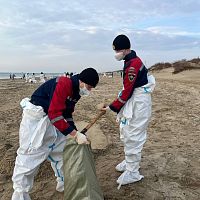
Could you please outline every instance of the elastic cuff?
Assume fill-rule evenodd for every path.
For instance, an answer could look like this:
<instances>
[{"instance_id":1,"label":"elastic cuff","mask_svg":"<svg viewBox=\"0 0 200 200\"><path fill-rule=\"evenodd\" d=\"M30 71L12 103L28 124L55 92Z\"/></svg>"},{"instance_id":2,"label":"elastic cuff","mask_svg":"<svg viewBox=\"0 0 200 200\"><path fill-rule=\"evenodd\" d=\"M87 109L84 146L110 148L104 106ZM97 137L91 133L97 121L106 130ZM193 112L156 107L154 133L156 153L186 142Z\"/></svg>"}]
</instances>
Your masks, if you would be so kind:
<instances>
[{"instance_id":1,"label":"elastic cuff","mask_svg":"<svg viewBox=\"0 0 200 200\"><path fill-rule=\"evenodd\" d=\"M72 126L70 126L66 129L64 130L66 131L61 132L66 136L71 133L74 129Z\"/></svg>"},{"instance_id":2,"label":"elastic cuff","mask_svg":"<svg viewBox=\"0 0 200 200\"><path fill-rule=\"evenodd\" d=\"M116 109L114 106L110 105L109 104L109 108L114 112L118 113L120 110Z\"/></svg>"}]
</instances>

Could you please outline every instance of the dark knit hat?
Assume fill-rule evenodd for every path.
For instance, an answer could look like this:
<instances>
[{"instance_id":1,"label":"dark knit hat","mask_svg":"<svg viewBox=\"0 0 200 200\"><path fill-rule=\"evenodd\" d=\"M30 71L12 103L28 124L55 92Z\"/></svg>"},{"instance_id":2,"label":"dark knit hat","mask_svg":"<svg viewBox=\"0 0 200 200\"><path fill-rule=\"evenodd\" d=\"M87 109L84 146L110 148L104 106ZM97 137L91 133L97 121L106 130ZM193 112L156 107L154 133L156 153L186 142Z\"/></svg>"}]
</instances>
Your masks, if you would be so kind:
<instances>
[{"instance_id":1,"label":"dark knit hat","mask_svg":"<svg viewBox=\"0 0 200 200\"><path fill-rule=\"evenodd\" d=\"M113 50L118 50L129 49L131 45L130 46L130 41L128 37L124 35L119 35L114 39L113 44Z\"/></svg>"},{"instance_id":2,"label":"dark knit hat","mask_svg":"<svg viewBox=\"0 0 200 200\"><path fill-rule=\"evenodd\" d=\"M96 87L97 83L98 85L99 80L99 76L97 72L94 68L87 68L83 70L79 75L79 79L83 82L93 87Z\"/></svg>"}]
</instances>

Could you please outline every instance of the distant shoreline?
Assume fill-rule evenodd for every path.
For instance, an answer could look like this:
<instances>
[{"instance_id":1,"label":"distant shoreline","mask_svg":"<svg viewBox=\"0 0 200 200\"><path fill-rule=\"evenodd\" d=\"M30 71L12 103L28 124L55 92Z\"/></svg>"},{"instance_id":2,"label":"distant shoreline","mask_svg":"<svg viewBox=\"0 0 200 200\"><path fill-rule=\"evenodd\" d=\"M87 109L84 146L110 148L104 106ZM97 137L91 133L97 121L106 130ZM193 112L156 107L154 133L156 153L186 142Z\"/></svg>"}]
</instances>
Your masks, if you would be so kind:
<instances>
[{"instance_id":1,"label":"distant shoreline","mask_svg":"<svg viewBox=\"0 0 200 200\"><path fill-rule=\"evenodd\" d=\"M23 73L21 72L22 73L18 72L14 73L13 71L13 73L9 72L11 73L7 72L0 72L0 77L1 81L3 79L10 79L10 74L15 74L14 80L15 79L22 79ZM44 73L46 77L55 77L63 75L65 73ZM42 73L34 73L36 78L41 76L39 75ZM29 76L32 76L33 73L29 73ZM25 72L24 74L26 74Z\"/></svg>"}]
</instances>

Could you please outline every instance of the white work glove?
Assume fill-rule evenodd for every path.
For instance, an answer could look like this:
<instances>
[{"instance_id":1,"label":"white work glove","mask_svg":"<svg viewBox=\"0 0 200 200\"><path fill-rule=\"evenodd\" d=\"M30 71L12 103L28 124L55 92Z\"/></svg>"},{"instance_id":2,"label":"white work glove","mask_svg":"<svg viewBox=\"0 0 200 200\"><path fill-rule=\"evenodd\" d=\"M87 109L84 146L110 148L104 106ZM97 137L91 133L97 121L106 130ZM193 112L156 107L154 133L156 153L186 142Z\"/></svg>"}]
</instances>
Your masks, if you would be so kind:
<instances>
[{"instance_id":1,"label":"white work glove","mask_svg":"<svg viewBox=\"0 0 200 200\"><path fill-rule=\"evenodd\" d=\"M106 111L106 112L111 110L109 106L104 105L100 110L102 111Z\"/></svg>"},{"instance_id":2,"label":"white work glove","mask_svg":"<svg viewBox=\"0 0 200 200\"><path fill-rule=\"evenodd\" d=\"M87 138L86 135L82 134L81 132L77 131L74 137L76 140L78 144L90 144L90 143Z\"/></svg>"}]
</instances>

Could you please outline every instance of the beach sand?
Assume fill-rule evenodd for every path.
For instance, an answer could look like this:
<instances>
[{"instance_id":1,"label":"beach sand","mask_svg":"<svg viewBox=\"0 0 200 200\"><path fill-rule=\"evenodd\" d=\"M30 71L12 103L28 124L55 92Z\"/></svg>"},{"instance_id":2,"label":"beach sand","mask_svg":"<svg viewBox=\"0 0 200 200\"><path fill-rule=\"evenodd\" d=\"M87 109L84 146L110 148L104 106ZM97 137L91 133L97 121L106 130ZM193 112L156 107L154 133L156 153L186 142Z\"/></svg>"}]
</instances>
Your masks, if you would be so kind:
<instances>
[{"instance_id":1,"label":"beach sand","mask_svg":"<svg viewBox=\"0 0 200 200\"><path fill-rule=\"evenodd\" d=\"M152 116L148 131L148 138L142 153L141 172L145 178L140 182L123 186L118 191L116 181L120 173L115 171L115 166L124 159L123 146L119 139L119 132L118 125L115 121L116 115L111 112L102 117L89 132L95 157L97 174L100 185L105 195L105 199L117 200L200 200L200 147L199 143L200 139L200 71L187 71L174 75L172 75L169 69L153 73L157 81L157 85L152 96L153 105ZM0 185L0 200L10 200L13 191L11 178L18 145L18 133L22 111L19 105L22 98L29 97L39 84L24 83L22 80L0 80ZM114 76L114 78L105 77L101 79L99 86L92 91L91 96L82 98L77 105L74 118L80 128L87 124L98 113L96 105L104 101L108 103L114 99L121 88L121 78ZM56 184L54 175L49 163L46 160L41 166L35 180L34 186L30 194L33 200L63 200L63 194L56 192L55 188Z\"/></svg>"}]
</instances>

